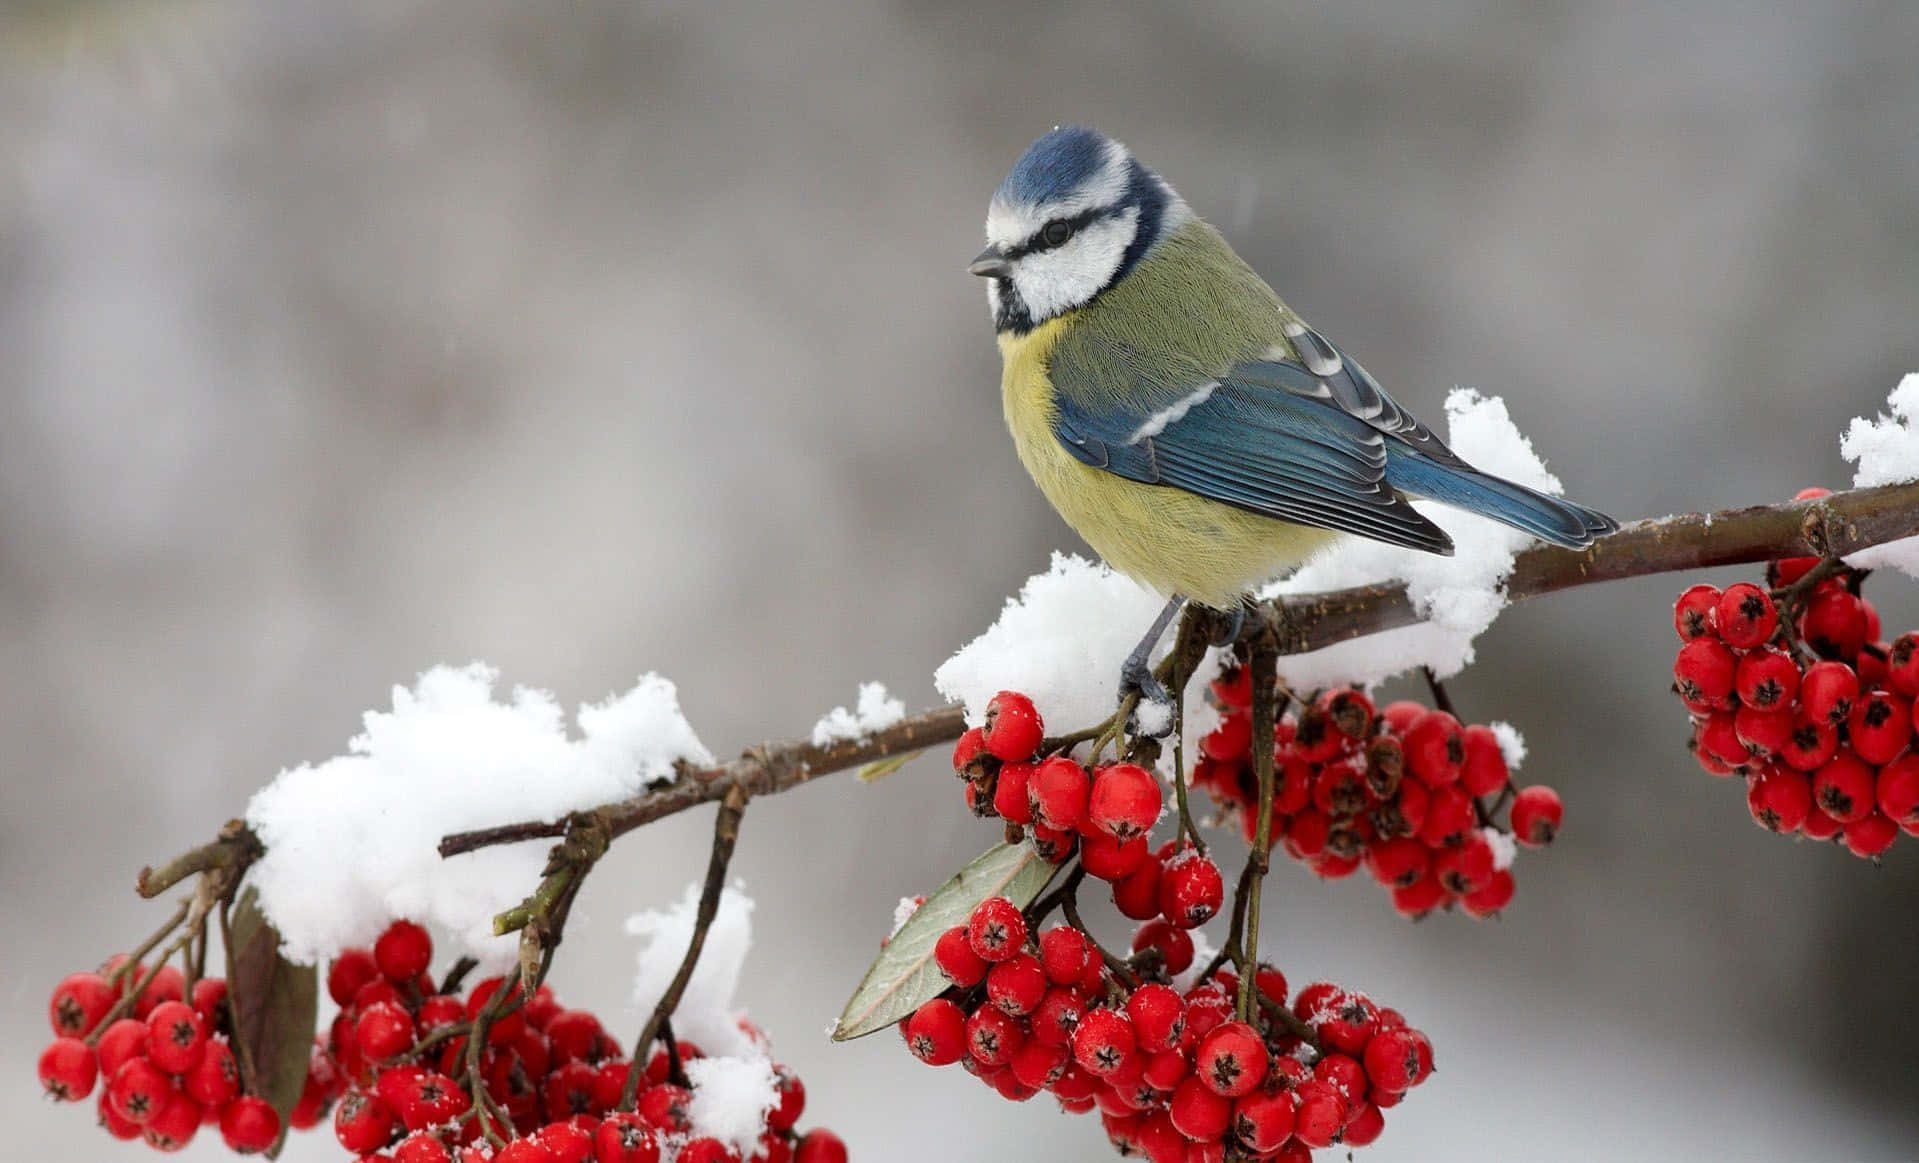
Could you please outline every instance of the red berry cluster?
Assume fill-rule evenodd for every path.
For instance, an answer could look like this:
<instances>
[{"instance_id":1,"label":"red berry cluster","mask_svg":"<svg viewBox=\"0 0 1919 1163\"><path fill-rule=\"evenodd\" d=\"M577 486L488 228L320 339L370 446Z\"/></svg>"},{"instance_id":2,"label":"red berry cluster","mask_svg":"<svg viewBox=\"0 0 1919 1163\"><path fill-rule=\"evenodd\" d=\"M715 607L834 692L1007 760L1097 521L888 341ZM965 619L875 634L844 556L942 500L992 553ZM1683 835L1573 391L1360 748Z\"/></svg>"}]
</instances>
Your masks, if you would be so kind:
<instances>
[{"instance_id":1,"label":"red berry cluster","mask_svg":"<svg viewBox=\"0 0 1919 1163\"><path fill-rule=\"evenodd\" d=\"M1324 878L1346 877L1362 866L1390 892L1396 910L1412 918L1457 904L1474 917L1492 916L1508 904L1516 887L1508 866L1513 843L1542 847L1553 839L1564 813L1558 794L1542 784L1515 789L1496 733L1486 724L1462 725L1453 714L1405 700L1378 709L1362 690L1341 688L1324 691L1280 717L1273 735L1275 774L1270 835L1286 852ZM1238 819L1249 844L1256 835L1258 787L1253 758L1250 674L1244 667L1224 672L1210 687L1223 713L1221 724L1202 739L1192 781ZM1497 826L1497 813L1509 804L1509 828Z\"/></svg>"},{"instance_id":2,"label":"red berry cluster","mask_svg":"<svg viewBox=\"0 0 1919 1163\"><path fill-rule=\"evenodd\" d=\"M1071 1113L1099 1112L1110 1140L1121 1154L1141 1154L1157 1163L1219 1163L1230 1149L1253 1158L1303 1163L1315 1148L1370 1144L1383 1129L1383 1112L1432 1072L1432 1048L1426 1036L1361 994L1323 983L1307 986L1291 1002L1284 974L1266 965L1258 968L1253 1022L1235 1019L1238 978L1224 967L1183 992L1168 983L1166 968L1143 956L1110 971L1102 952L1080 929L1059 925L1034 934L1024 912L997 896L978 905L965 925L949 930L936 944L935 961L952 986L900 1024L911 1054L933 1066L957 1063L1012 1102L1048 1091Z\"/></svg>"},{"instance_id":3,"label":"red berry cluster","mask_svg":"<svg viewBox=\"0 0 1919 1163\"><path fill-rule=\"evenodd\" d=\"M1183 972L1194 959L1194 945L1187 932L1219 913L1225 886L1217 864L1193 848L1170 841L1154 849L1150 836L1162 812L1163 794L1158 778L1144 767L1129 763L1102 764L1089 769L1066 754L1037 758L1043 734L1040 717L1024 694L1001 691L989 705L985 726L967 731L955 746L954 768L966 781L966 800L977 815L998 816L1030 833L1037 852L1057 864L1076 854L1085 873L1111 884L1115 902L1124 916L1144 922L1134 939L1134 951L1157 948L1169 973Z\"/></svg>"},{"instance_id":4,"label":"red berry cluster","mask_svg":"<svg viewBox=\"0 0 1919 1163\"><path fill-rule=\"evenodd\" d=\"M369 949L348 949L331 963L327 976L328 991L341 1008L325 1040L322 1073L338 1080L330 1086L310 1076L308 1096L291 1121L298 1127L317 1092L316 1118L335 1094L334 1131L342 1146L366 1163L588 1163L655 1163L665 1157L688 1163L744 1163L739 1153L717 1139L692 1137L685 1063L701 1056L699 1047L680 1040L677 1060L660 1047L645 1065L634 1110L618 1110L633 1065L592 1012L563 1008L544 984L527 997L517 990L500 1007L492 1004L504 981L490 977L461 994L457 980L437 989L426 973L433 951L428 933L417 925L400 920ZM750 1159L756 1163L845 1163L847 1150L833 1133L819 1129L799 1137L793 1129L805 1106L805 1088L797 1076L780 1067L780 1102L767 1116L767 1130ZM491 1129L509 1139L495 1151L486 1144L475 1101L488 1105ZM477 1059L469 1053L470 1038L485 1038ZM749 1034L764 1045L764 1034L742 1023Z\"/></svg>"},{"instance_id":5,"label":"red berry cluster","mask_svg":"<svg viewBox=\"0 0 1919 1163\"><path fill-rule=\"evenodd\" d=\"M1749 810L1756 823L1775 832L1839 842L1860 858L1877 858L1903 831L1919 836L1919 750L1915 750L1914 700L1919 697L1919 631L1884 643L1877 611L1859 593L1863 572L1821 564L1817 558L1791 558L1768 564L1768 588L1742 581L1722 589L1701 583L1686 590L1674 605L1674 625L1683 643L1674 664L1675 691L1693 717L1690 747L1701 767L1717 777L1744 776Z\"/></svg>"},{"instance_id":6,"label":"red berry cluster","mask_svg":"<svg viewBox=\"0 0 1919 1163\"><path fill-rule=\"evenodd\" d=\"M166 964L149 973L125 957L116 957L99 971L72 973L56 986L48 1006L55 1039L38 1059L39 1079L48 1094L63 1101L82 1102L102 1083L98 1104L99 1122L115 1139L140 1140L161 1151L178 1151L194 1138L201 1125L216 1125L228 1146L244 1155L266 1150L280 1138L280 1117L264 1099L244 1092L235 1054L229 1043L231 1024L225 980L201 977L188 991L182 971Z\"/></svg>"}]
</instances>

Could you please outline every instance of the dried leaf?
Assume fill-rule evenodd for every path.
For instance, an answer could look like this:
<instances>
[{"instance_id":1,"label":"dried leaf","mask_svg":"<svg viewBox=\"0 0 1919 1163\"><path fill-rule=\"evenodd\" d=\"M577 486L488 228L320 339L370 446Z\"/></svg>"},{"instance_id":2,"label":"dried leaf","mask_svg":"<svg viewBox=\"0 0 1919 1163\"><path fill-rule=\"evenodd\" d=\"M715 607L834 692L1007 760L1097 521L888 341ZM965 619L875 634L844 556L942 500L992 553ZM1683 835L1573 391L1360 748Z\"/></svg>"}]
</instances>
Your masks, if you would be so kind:
<instances>
[{"instance_id":1,"label":"dried leaf","mask_svg":"<svg viewBox=\"0 0 1919 1163\"><path fill-rule=\"evenodd\" d=\"M868 783L874 782L892 774L924 753L922 749L876 760L862 766L855 772L857 780Z\"/></svg>"},{"instance_id":2,"label":"dried leaf","mask_svg":"<svg viewBox=\"0 0 1919 1163\"><path fill-rule=\"evenodd\" d=\"M281 937L259 908L256 893L249 887L233 908L228 929L228 985L236 1053L251 1077L246 1080L248 1090L263 1097L280 1115L283 1128L302 1092L311 1055L317 1013L318 967L294 965L280 953Z\"/></svg>"},{"instance_id":3,"label":"dried leaf","mask_svg":"<svg viewBox=\"0 0 1919 1163\"><path fill-rule=\"evenodd\" d=\"M933 960L934 946L945 931L965 921L980 900L1003 895L1022 908L1034 901L1057 868L1039 856L1028 843L1012 846L1001 843L975 859L926 900L883 949L844 1008L831 1036L835 1042L854 1039L894 1025L950 985Z\"/></svg>"}]
</instances>

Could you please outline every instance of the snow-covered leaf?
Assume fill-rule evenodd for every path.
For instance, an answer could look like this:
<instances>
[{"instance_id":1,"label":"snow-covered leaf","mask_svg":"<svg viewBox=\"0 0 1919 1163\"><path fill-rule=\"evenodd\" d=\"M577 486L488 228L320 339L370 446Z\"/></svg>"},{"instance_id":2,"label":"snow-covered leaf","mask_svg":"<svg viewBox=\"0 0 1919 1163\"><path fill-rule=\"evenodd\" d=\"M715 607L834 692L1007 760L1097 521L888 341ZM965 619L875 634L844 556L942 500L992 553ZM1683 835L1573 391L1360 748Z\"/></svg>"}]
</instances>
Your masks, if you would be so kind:
<instances>
[{"instance_id":1,"label":"snow-covered leaf","mask_svg":"<svg viewBox=\"0 0 1919 1163\"><path fill-rule=\"evenodd\" d=\"M1014 846L1001 843L975 859L927 899L888 942L845 1007L833 1030L833 1041L843 1041L867 1035L897 1023L950 985L933 960L934 946L945 931L965 921L980 901L995 896L1005 897L1022 909L1037 897L1057 869L1025 843Z\"/></svg>"}]
</instances>

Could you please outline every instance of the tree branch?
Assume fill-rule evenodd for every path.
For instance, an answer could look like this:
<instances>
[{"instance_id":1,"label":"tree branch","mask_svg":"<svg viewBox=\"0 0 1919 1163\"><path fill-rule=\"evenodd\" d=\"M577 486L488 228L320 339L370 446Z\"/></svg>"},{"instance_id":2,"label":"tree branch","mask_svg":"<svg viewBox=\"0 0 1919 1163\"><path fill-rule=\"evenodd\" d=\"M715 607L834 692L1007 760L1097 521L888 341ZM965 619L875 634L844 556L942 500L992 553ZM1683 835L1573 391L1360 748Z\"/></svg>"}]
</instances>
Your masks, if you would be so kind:
<instances>
[{"instance_id":1,"label":"tree branch","mask_svg":"<svg viewBox=\"0 0 1919 1163\"><path fill-rule=\"evenodd\" d=\"M1540 545L1518 554L1504 590L1513 602L1596 582L1798 556L1844 556L1884 542L1919 535L1919 482L1837 493L1808 501L1672 516L1632 523L1581 551ZM441 856L448 857L498 844L566 835L574 820L593 815L614 837L664 817L719 799L736 783L755 797L786 791L824 775L955 739L965 730L963 708L949 707L924 712L862 739L817 746L803 740L758 746L730 763L709 769L683 771L672 784L559 821L531 821L446 836L440 843ZM1325 593L1288 596L1275 603L1281 654L1298 654L1418 622L1403 583L1385 583Z\"/></svg>"}]
</instances>

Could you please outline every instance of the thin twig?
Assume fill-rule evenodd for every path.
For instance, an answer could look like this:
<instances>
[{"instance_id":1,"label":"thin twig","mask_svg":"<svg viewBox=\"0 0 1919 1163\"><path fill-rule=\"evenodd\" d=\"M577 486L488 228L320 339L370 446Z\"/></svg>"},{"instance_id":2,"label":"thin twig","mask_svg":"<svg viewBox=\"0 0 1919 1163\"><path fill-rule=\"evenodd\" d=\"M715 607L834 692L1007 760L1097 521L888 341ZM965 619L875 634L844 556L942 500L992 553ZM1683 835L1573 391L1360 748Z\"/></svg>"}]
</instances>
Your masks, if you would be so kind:
<instances>
[{"instance_id":1,"label":"thin twig","mask_svg":"<svg viewBox=\"0 0 1919 1163\"><path fill-rule=\"evenodd\" d=\"M264 845L244 822L236 819L228 822L215 840L186 852L156 869L151 866L142 868L136 879L136 890L142 898L152 899L191 875L219 870L242 871L265 853Z\"/></svg>"},{"instance_id":2,"label":"thin twig","mask_svg":"<svg viewBox=\"0 0 1919 1163\"><path fill-rule=\"evenodd\" d=\"M1101 944L1080 916L1077 903L1077 881L1071 881L1061 900L1062 910L1069 924L1081 933L1089 945L1101 958L1107 968L1130 988L1137 988L1141 980L1129 963L1113 954Z\"/></svg>"},{"instance_id":3,"label":"thin twig","mask_svg":"<svg viewBox=\"0 0 1919 1163\"><path fill-rule=\"evenodd\" d=\"M717 914L728 866L736 844L748 794L743 786L735 785L726 792L717 815L708 868L687 952L668 988L656 1005L636 1041L631 1058L634 1067L629 1071L618 1110L632 1111L651 1046L661 1027L673 1014L698 962L709 930Z\"/></svg>"}]
</instances>

